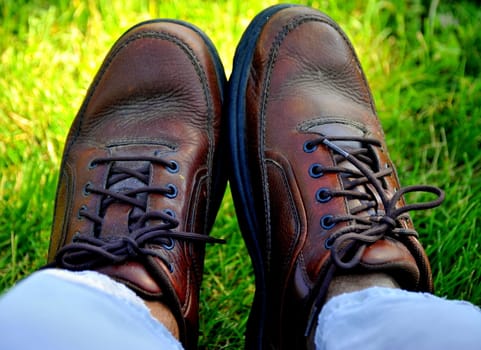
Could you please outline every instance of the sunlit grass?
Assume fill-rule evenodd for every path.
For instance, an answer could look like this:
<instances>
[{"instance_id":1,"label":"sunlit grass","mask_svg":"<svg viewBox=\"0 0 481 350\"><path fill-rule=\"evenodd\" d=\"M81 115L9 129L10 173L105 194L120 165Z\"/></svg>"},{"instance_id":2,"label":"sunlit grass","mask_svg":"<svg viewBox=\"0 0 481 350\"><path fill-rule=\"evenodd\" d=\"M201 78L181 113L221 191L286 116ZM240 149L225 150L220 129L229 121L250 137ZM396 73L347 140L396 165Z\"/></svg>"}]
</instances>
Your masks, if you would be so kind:
<instances>
[{"instance_id":1,"label":"sunlit grass","mask_svg":"<svg viewBox=\"0 0 481 350\"><path fill-rule=\"evenodd\" d=\"M478 235L481 197L480 163L481 123L481 35L481 9L473 2L464 1L436 6L437 1L304 1L328 13L345 29L358 53L373 90L391 154L403 184L428 183L444 187L448 197L442 208L413 215L433 265L437 294L466 299L481 305L481 292L477 286L481 278L480 239ZM4 290L45 263L59 165L65 137L88 86L109 48L119 36L136 23L153 18L176 18L191 22L206 32L218 49L228 76L232 69L232 57L240 36L253 17L274 1L173 1L3 0L0 5L0 290ZM237 224L231 198L228 191L212 235L228 239L228 245L208 247L201 305L201 346L209 348L240 348L243 343L243 333L254 288L252 272Z\"/></svg>"}]
</instances>

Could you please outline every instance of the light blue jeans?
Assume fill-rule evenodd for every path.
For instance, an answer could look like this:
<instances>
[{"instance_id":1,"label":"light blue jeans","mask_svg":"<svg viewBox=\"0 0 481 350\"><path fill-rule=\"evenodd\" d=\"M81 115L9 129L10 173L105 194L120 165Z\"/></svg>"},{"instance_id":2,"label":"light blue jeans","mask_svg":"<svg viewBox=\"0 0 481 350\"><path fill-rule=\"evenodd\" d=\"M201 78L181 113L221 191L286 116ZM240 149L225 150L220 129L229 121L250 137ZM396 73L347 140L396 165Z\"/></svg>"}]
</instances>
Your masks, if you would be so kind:
<instances>
[{"instance_id":1,"label":"light blue jeans","mask_svg":"<svg viewBox=\"0 0 481 350\"><path fill-rule=\"evenodd\" d=\"M183 349L179 343L162 324L152 317L142 300L126 287L101 274L89 271L76 273L62 270L43 270L28 277L0 298L0 350L56 349L85 350L125 349L132 350L166 350ZM320 314L315 339L317 348L329 350L346 349L381 350L388 349L481 349L481 311L470 303L444 299L428 294L408 292L400 290L373 287L362 291L344 294L333 298L325 305Z\"/></svg>"}]
</instances>

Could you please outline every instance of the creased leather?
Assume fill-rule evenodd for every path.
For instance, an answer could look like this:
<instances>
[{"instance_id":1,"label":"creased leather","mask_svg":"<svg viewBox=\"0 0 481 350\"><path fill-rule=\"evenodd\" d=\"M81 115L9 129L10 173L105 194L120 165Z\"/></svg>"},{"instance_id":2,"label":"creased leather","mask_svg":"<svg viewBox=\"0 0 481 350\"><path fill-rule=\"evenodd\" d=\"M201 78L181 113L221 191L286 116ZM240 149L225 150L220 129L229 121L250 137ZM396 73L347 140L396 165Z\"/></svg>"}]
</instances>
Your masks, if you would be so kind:
<instances>
[{"instance_id":1,"label":"creased leather","mask_svg":"<svg viewBox=\"0 0 481 350\"><path fill-rule=\"evenodd\" d=\"M353 200L343 197L335 197L327 203L319 203L315 198L316 191L323 187L343 191L343 184L339 174L328 174L316 179L309 176L308 169L314 161L328 167L339 166L330 150L316 152L314 156L303 151L303 144L314 137L325 136L363 136L381 140L381 147L371 149L373 159L377 159L376 168L394 167L388 155L383 133L368 84L355 53L347 37L331 19L317 11L299 6L294 6L276 12L266 23L258 35L251 65L246 72L249 76L245 94L249 168L258 216L261 220L258 237L266 272L266 318L260 336L263 340L263 347L271 349L298 349L307 347L305 335L306 324L313 302L333 266L326 243L332 232L319 226L323 214L348 215L351 209L361 204L359 199ZM385 238L371 245L365 252L354 272L385 271L394 276L402 287L411 290L432 291L432 281L429 262L417 238L409 237L400 241ZM393 192L400 187L395 170L383 179L387 192ZM259 328L252 327L247 330L248 341L259 337ZM359 148L359 142L338 141L339 146ZM401 225L412 228L411 220L406 216ZM365 191L381 202L373 190L366 186ZM349 224L345 222L337 225L336 230Z\"/></svg>"},{"instance_id":2,"label":"creased leather","mask_svg":"<svg viewBox=\"0 0 481 350\"><path fill-rule=\"evenodd\" d=\"M109 205L104 213L99 213L102 196L88 192L88 185L107 189L111 170L114 166L134 169L147 165L150 186L159 187L171 184L176 186L177 194L174 199L155 193L148 194L146 212L169 210L180 223L176 230L207 235L212 225L226 185L226 177L218 169L223 158L220 147L223 71L204 37L192 27L179 23L158 20L147 22L132 28L117 41L108 54L98 72L72 125L66 142L60 174L48 260L52 263L59 249L72 241L76 233L101 237L128 236L131 218L138 209L129 204L122 203ZM157 257L138 257L119 265L100 266L98 270L129 286L143 298L164 302L171 308L178 321L182 343L187 349L196 348L198 333L198 297L203 268L204 245L186 240L177 240L172 247L151 245L147 247L154 250L170 263L170 267ZM160 164L141 161L122 161L92 165L92 160L107 157L159 157L174 160L179 166L178 172L172 173ZM103 225L99 226L78 214L84 208L103 217ZM116 184L111 190L135 189L140 185L139 181L129 179Z\"/></svg>"}]
</instances>

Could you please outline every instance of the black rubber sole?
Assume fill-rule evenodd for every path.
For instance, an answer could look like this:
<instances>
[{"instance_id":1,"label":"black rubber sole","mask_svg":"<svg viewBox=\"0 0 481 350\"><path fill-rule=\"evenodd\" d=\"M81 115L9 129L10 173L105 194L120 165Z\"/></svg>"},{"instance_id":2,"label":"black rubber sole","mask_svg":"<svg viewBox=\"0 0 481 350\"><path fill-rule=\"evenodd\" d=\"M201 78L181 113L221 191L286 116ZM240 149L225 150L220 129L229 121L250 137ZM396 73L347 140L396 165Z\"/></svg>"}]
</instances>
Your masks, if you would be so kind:
<instances>
[{"instance_id":1,"label":"black rubber sole","mask_svg":"<svg viewBox=\"0 0 481 350\"><path fill-rule=\"evenodd\" d=\"M249 25L242 37L235 54L232 74L229 81L229 104L228 108L229 122L229 132L231 163L231 172L230 177L232 193L240 227L249 253L251 258L256 278L256 290L249 318L245 349L261 349L264 343L263 338L266 315L266 287L265 270L262 252L257 236L261 234L258 215L255 210L252 181L249 169L246 129L247 120L246 109L246 90L250 67L259 35L265 25L273 15L282 10L297 5L281 4L267 8L256 16Z\"/></svg>"},{"instance_id":2,"label":"black rubber sole","mask_svg":"<svg viewBox=\"0 0 481 350\"><path fill-rule=\"evenodd\" d=\"M223 113L219 143L217 149L217 154L212 171L212 190L213 196L209 208L208 222L206 224L206 233L210 232L215 220L219 208L225 193L228 175L225 166L227 156L226 145L228 145L227 135L228 137L227 127L228 121L224 119L225 113ZM224 68L218 52L210 38L198 27L188 22L182 20L159 18L140 22L129 29L117 40L119 41L133 30L146 24L155 23L171 23L183 26L195 32L203 40L207 47L213 61L221 97L222 105L225 105L227 89L228 86Z\"/></svg>"}]
</instances>

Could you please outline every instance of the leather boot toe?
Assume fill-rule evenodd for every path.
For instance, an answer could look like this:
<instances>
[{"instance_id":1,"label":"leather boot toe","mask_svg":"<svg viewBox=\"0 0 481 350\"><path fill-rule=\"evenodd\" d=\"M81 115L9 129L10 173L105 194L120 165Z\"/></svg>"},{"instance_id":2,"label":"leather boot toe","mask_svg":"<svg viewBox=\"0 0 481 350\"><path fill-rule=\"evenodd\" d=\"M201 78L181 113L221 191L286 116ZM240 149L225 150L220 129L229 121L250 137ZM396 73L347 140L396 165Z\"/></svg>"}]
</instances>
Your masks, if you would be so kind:
<instances>
[{"instance_id":1,"label":"leather boot toe","mask_svg":"<svg viewBox=\"0 0 481 350\"><path fill-rule=\"evenodd\" d=\"M245 32L236 52L233 73L230 80L230 134L232 167L231 184L240 224L253 263L256 276L256 292L247 330L246 349L301 349L307 346L307 337L325 300L326 291L333 276L339 274L374 272L387 273L403 288L416 291L431 291L433 286L429 263L407 211L434 207L442 201L442 190L428 186L401 187L388 154L383 133L366 79L350 42L336 23L327 16L313 9L292 5L278 5L267 9L256 17ZM427 191L437 198L430 202L406 205L402 195L415 191Z\"/></svg>"},{"instance_id":2,"label":"leather boot toe","mask_svg":"<svg viewBox=\"0 0 481 350\"><path fill-rule=\"evenodd\" d=\"M51 242L48 259L51 266L73 270L90 269L100 271L125 284L146 300L159 301L169 306L178 323L181 343L188 349L196 347L198 331L198 299L202 274L205 243L217 241L208 235L226 186L226 177L221 167L221 116L225 76L215 49L206 36L193 26L179 21L155 20L134 26L116 42L102 64L71 127L65 146L59 178Z\"/></svg>"}]
</instances>

